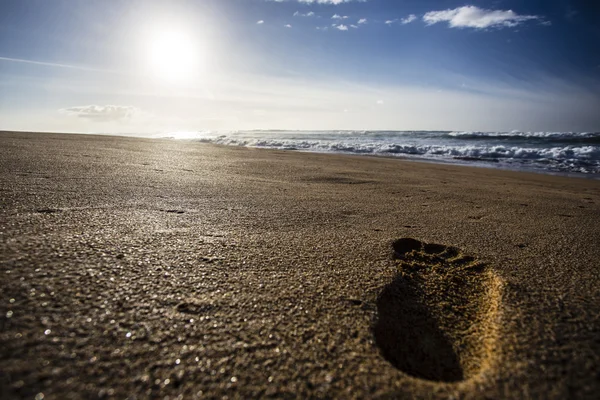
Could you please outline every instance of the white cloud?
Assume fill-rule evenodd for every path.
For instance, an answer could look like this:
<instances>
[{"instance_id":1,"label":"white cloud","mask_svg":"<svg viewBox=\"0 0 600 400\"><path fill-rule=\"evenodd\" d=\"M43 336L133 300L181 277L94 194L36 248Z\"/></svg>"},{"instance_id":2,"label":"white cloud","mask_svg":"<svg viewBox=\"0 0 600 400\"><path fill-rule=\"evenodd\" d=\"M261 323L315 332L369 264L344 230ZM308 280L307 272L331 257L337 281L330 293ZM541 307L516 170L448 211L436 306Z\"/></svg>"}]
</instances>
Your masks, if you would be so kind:
<instances>
[{"instance_id":1,"label":"white cloud","mask_svg":"<svg viewBox=\"0 0 600 400\"><path fill-rule=\"evenodd\" d=\"M342 24L339 25L335 28L341 31L347 31L348 29L348 27L346 25Z\"/></svg>"},{"instance_id":2,"label":"white cloud","mask_svg":"<svg viewBox=\"0 0 600 400\"><path fill-rule=\"evenodd\" d=\"M367 24L368 22L366 18L361 18L363 19L359 19L358 24Z\"/></svg>"},{"instance_id":3,"label":"white cloud","mask_svg":"<svg viewBox=\"0 0 600 400\"><path fill-rule=\"evenodd\" d=\"M99 122L120 121L125 121L129 120L135 116L141 114L141 110L135 107L131 106L107 105L89 105L85 106L78 106L61 109L59 111L60 113L79 118L87 119L93 121Z\"/></svg>"},{"instance_id":4,"label":"white cloud","mask_svg":"<svg viewBox=\"0 0 600 400\"><path fill-rule=\"evenodd\" d=\"M471 28L478 29L493 28L514 27L526 21L540 19L540 16L528 15L520 15L511 10L490 10L484 9L474 6L463 6L455 9L451 9L440 11L433 11L426 13L423 17L423 21L430 25L442 22L448 22L448 25L453 28Z\"/></svg>"},{"instance_id":5,"label":"white cloud","mask_svg":"<svg viewBox=\"0 0 600 400\"><path fill-rule=\"evenodd\" d=\"M351 24L350 27L356 29L359 27L356 25Z\"/></svg>"},{"instance_id":6,"label":"white cloud","mask_svg":"<svg viewBox=\"0 0 600 400\"><path fill-rule=\"evenodd\" d=\"M298 11L296 11L293 15L293 16L298 17L311 17L315 16L315 13L311 11L306 13L302 13Z\"/></svg>"},{"instance_id":7,"label":"white cloud","mask_svg":"<svg viewBox=\"0 0 600 400\"><path fill-rule=\"evenodd\" d=\"M418 17L414 14L411 14L406 17L402 19L401 18L401 23L404 24L408 24L416 20L417 18Z\"/></svg>"},{"instance_id":8,"label":"white cloud","mask_svg":"<svg viewBox=\"0 0 600 400\"><path fill-rule=\"evenodd\" d=\"M376 104L381 105L385 104L384 103L384 101L382 100L377 100Z\"/></svg>"},{"instance_id":9,"label":"white cloud","mask_svg":"<svg viewBox=\"0 0 600 400\"><path fill-rule=\"evenodd\" d=\"M256 22L258 23L256 24L262 25L260 24L264 24L264 20L260 20Z\"/></svg>"},{"instance_id":10,"label":"white cloud","mask_svg":"<svg viewBox=\"0 0 600 400\"><path fill-rule=\"evenodd\" d=\"M291 24L287 24L283 26L287 28L292 28L292 25Z\"/></svg>"},{"instance_id":11,"label":"white cloud","mask_svg":"<svg viewBox=\"0 0 600 400\"><path fill-rule=\"evenodd\" d=\"M398 21L399 20L396 19L392 20L387 20L386 19L385 24L390 25L391 25Z\"/></svg>"}]
</instances>

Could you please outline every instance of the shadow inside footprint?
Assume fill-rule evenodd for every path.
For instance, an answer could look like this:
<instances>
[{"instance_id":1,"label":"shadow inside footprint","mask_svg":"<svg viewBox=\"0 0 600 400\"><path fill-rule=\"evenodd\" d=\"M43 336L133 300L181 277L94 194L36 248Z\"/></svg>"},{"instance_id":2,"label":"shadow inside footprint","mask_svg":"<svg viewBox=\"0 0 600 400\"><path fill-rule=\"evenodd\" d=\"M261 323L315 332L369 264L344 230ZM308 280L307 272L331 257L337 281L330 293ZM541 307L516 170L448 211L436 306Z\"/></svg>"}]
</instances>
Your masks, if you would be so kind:
<instances>
[{"instance_id":1,"label":"shadow inside footprint","mask_svg":"<svg viewBox=\"0 0 600 400\"><path fill-rule=\"evenodd\" d=\"M435 244L427 244L411 238L397 240L393 244L393 256L397 263L399 275L384 288L377 300L378 318L373 328L375 339L383 355L392 365L411 376L434 381L455 382L467 379L480 371L487 365L495 346L495 335L500 292L499 279L474 257L463 255L458 248Z\"/></svg>"},{"instance_id":2,"label":"shadow inside footprint","mask_svg":"<svg viewBox=\"0 0 600 400\"><path fill-rule=\"evenodd\" d=\"M378 314L378 321L374 328L375 338L385 358L397 368L412 376L428 380L453 382L463 380L463 373L459 359L453 348L450 340L441 331L435 318L421 300L421 296L415 284L402 277L397 277L391 284L387 285L379 297L377 302Z\"/></svg>"}]
</instances>

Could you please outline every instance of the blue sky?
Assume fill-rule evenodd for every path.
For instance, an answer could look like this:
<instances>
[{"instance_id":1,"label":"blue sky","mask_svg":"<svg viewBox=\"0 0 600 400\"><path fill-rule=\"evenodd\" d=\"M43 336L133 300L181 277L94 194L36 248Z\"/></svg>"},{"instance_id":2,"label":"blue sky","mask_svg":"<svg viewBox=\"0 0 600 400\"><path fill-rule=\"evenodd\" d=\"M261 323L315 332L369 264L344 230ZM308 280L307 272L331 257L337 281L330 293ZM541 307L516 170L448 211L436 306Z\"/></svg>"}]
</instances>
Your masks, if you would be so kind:
<instances>
[{"instance_id":1,"label":"blue sky","mask_svg":"<svg viewBox=\"0 0 600 400\"><path fill-rule=\"evenodd\" d=\"M600 131L600 6L586 0L485 1L367 0L211 0L168 1L132 0L0 0L0 129L151 134L173 130L310 129Z\"/></svg>"}]
</instances>

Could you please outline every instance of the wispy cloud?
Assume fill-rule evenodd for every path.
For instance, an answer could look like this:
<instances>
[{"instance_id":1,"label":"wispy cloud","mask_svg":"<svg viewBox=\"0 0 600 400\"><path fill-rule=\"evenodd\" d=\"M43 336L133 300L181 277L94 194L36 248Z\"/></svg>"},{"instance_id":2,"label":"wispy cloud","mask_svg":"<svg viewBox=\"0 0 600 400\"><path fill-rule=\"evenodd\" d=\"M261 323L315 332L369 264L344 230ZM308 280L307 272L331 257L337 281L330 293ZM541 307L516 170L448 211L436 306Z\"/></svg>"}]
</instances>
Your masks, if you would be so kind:
<instances>
[{"instance_id":1,"label":"wispy cloud","mask_svg":"<svg viewBox=\"0 0 600 400\"><path fill-rule=\"evenodd\" d=\"M264 20L260 20L256 22L258 23L256 24L262 25L260 24L264 24Z\"/></svg>"},{"instance_id":2,"label":"wispy cloud","mask_svg":"<svg viewBox=\"0 0 600 400\"><path fill-rule=\"evenodd\" d=\"M411 14L406 17L401 19L395 18L397 19L393 19L387 20L384 23L389 26L393 25L399 22L400 23L404 25L408 24L416 20L417 16L415 14Z\"/></svg>"},{"instance_id":3,"label":"wispy cloud","mask_svg":"<svg viewBox=\"0 0 600 400\"><path fill-rule=\"evenodd\" d=\"M293 16L298 17L311 17L315 16L315 13L311 11L306 13L302 13L298 11L296 11L293 15Z\"/></svg>"},{"instance_id":4,"label":"wispy cloud","mask_svg":"<svg viewBox=\"0 0 600 400\"><path fill-rule=\"evenodd\" d=\"M336 14L335 13L332 17L332 19L339 19L339 20L343 19L347 19L349 17L347 16L343 16Z\"/></svg>"},{"instance_id":5,"label":"wispy cloud","mask_svg":"<svg viewBox=\"0 0 600 400\"><path fill-rule=\"evenodd\" d=\"M362 18L358 20L358 24L367 24L368 22L369 21L365 18Z\"/></svg>"},{"instance_id":6,"label":"wispy cloud","mask_svg":"<svg viewBox=\"0 0 600 400\"><path fill-rule=\"evenodd\" d=\"M67 64L46 62L40 61L23 59L15 58L4 57L0 57L0 61L4 61L20 63L52 67L61 68L92 72L119 73L115 71L105 70L93 68L82 66L71 65Z\"/></svg>"},{"instance_id":7,"label":"wispy cloud","mask_svg":"<svg viewBox=\"0 0 600 400\"><path fill-rule=\"evenodd\" d=\"M400 22L403 24L408 24L416 20L417 18L418 17L414 14L411 14L406 17L401 19Z\"/></svg>"},{"instance_id":8,"label":"wispy cloud","mask_svg":"<svg viewBox=\"0 0 600 400\"><path fill-rule=\"evenodd\" d=\"M514 27L526 21L542 19L540 16L530 15L520 15L511 10L492 10L484 9L474 6L465 6L457 8L439 11L432 11L427 13L423 16L423 20L427 25L431 25L442 22L447 22L451 28L471 28L478 29L495 28Z\"/></svg>"},{"instance_id":9,"label":"wispy cloud","mask_svg":"<svg viewBox=\"0 0 600 400\"><path fill-rule=\"evenodd\" d=\"M578 11L570 7L567 7L567 10L565 14L565 18L569 21L573 21L575 18L579 13Z\"/></svg>"},{"instance_id":10,"label":"wispy cloud","mask_svg":"<svg viewBox=\"0 0 600 400\"><path fill-rule=\"evenodd\" d=\"M141 110L132 106L108 105L89 105L85 106L78 106L61 109L59 111L60 113L75 117L98 122L123 121L129 120L135 116L141 114Z\"/></svg>"},{"instance_id":11,"label":"wispy cloud","mask_svg":"<svg viewBox=\"0 0 600 400\"><path fill-rule=\"evenodd\" d=\"M287 24L283 26L286 28L292 28L292 25L291 24Z\"/></svg>"},{"instance_id":12,"label":"wispy cloud","mask_svg":"<svg viewBox=\"0 0 600 400\"><path fill-rule=\"evenodd\" d=\"M343 24L339 24L341 25L337 25L335 28L341 31L348 31L348 26L347 26Z\"/></svg>"}]
</instances>

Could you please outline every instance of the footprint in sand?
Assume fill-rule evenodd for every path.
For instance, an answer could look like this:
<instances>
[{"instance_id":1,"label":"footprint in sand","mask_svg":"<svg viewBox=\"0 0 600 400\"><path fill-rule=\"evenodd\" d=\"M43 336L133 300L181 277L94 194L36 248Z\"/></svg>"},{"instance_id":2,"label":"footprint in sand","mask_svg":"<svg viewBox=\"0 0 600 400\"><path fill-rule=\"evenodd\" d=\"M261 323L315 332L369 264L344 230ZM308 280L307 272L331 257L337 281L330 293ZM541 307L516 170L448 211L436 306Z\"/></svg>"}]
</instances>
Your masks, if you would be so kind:
<instances>
[{"instance_id":1,"label":"footprint in sand","mask_svg":"<svg viewBox=\"0 0 600 400\"><path fill-rule=\"evenodd\" d=\"M433 381L456 382L470 379L492 365L497 345L499 310L502 283L499 277L490 269L473 257L463 254L458 248L426 243L406 237L393 242L393 257L396 261L399 273L392 283L385 287L377 299L378 318L373 329L376 341L384 357L398 369L414 377Z\"/></svg>"}]
</instances>

